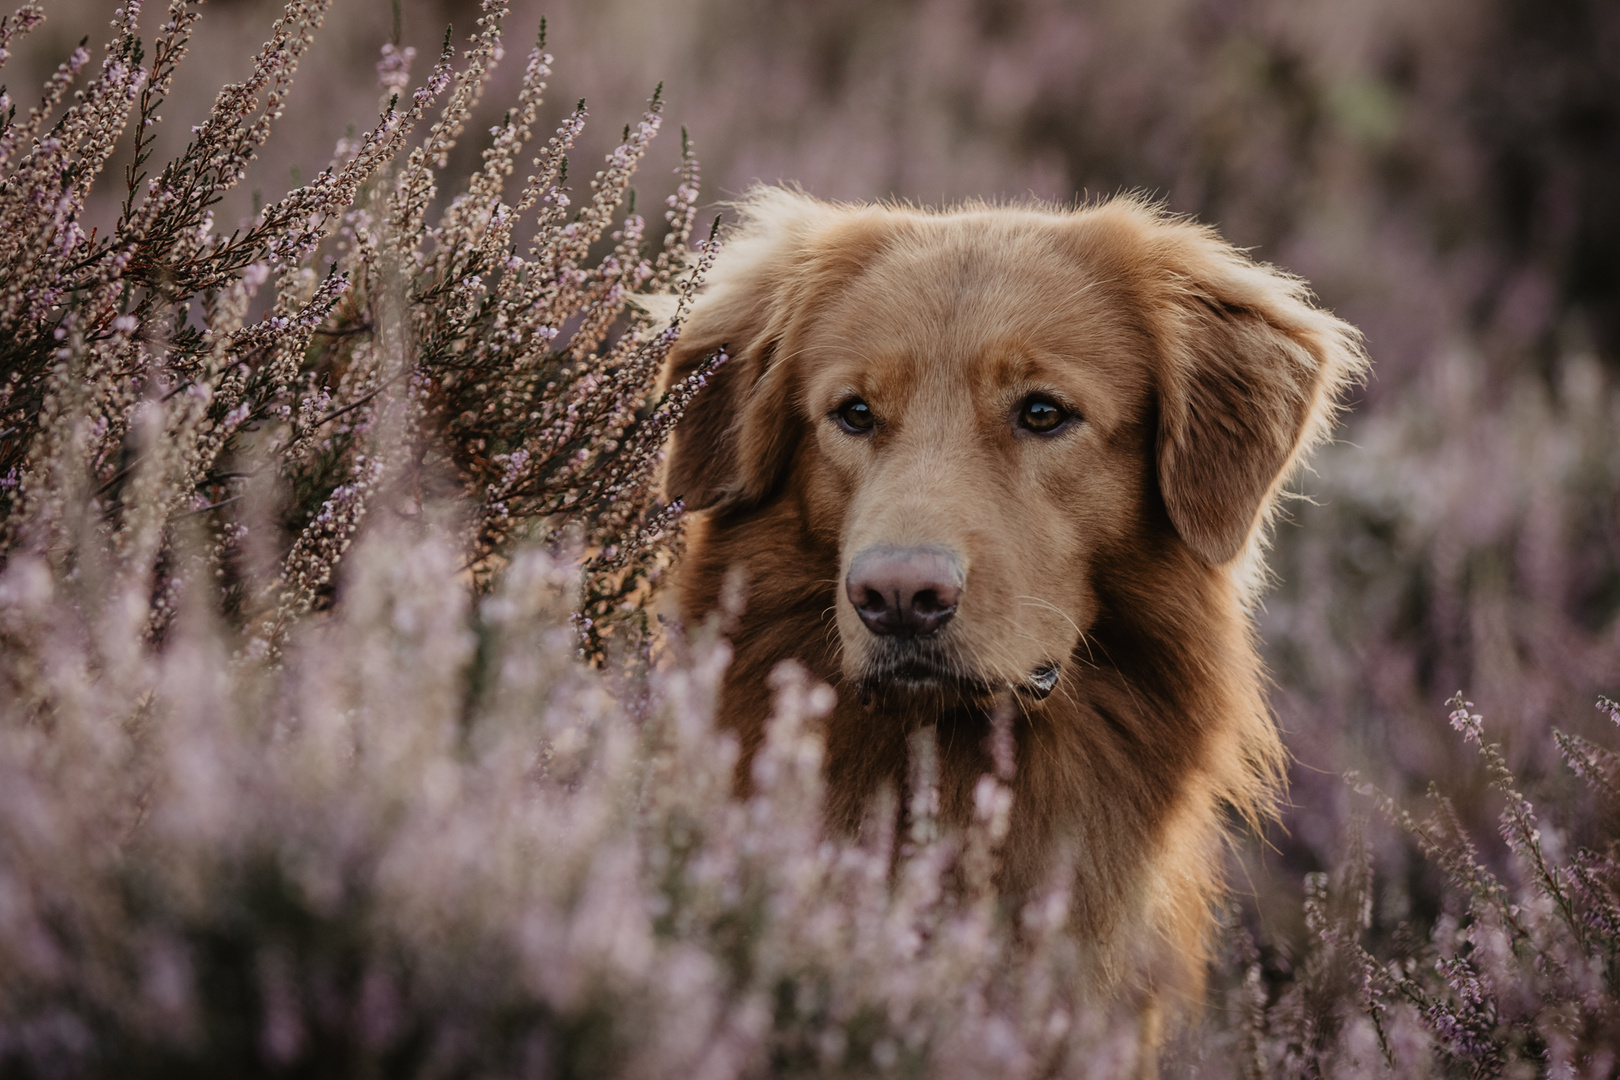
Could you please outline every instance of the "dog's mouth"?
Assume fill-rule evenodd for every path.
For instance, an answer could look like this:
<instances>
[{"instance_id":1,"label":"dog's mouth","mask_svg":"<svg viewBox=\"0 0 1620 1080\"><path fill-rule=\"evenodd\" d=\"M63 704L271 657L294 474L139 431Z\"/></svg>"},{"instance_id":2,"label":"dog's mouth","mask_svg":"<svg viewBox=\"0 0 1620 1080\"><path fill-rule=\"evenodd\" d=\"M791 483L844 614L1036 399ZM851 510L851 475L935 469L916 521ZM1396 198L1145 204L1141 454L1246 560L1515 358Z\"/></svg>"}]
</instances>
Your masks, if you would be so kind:
<instances>
[{"instance_id":1,"label":"dog's mouth","mask_svg":"<svg viewBox=\"0 0 1620 1080\"><path fill-rule=\"evenodd\" d=\"M942 693L969 699L993 698L1010 691L1034 701L1043 700L1053 692L1061 677L1061 665L1054 661L1044 661L1018 682L992 678L964 669L943 656L924 653L884 658L871 666L861 680L862 692L868 697L893 693Z\"/></svg>"}]
</instances>

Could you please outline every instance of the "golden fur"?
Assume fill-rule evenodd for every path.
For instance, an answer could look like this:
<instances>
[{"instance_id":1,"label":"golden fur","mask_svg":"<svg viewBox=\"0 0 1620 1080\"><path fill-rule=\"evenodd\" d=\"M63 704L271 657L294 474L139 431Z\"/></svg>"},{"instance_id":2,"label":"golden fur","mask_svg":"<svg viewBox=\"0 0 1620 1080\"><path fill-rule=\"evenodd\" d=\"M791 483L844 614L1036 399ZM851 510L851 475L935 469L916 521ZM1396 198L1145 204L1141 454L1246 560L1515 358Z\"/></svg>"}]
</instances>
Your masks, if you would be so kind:
<instances>
[{"instance_id":1,"label":"golden fur","mask_svg":"<svg viewBox=\"0 0 1620 1080\"><path fill-rule=\"evenodd\" d=\"M724 344L732 356L699 395L674 439L665 487L696 511L679 592L684 615L698 620L714 609L727 573L739 568L747 589L721 710L749 755L762 741L772 666L795 657L839 692L826 728L830 824L857 831L874 792L904 785L908 733L938 723L942 814L965 823L977 779L992 768L986 719L998 702L1017 701L1014 813L999 880L1015 894L1043 886L1061 850L1073 865L1075 933L1093 948L1098 986L1130 973L1162 994L1195 995L1202 983L1229 808L1253 821L1272 812L1285 758L1269 711L1249 613L1262 577L1263 534L1281 483L1330 426L1339 394L1366 366L1354 329L1313 305L1303 282L1250 260L1206 229L1127 198L1076 210L971 206L945 211L827 204L785 189L751 193L671 358L666 380L678 380ZM842 587L854 554L876 545L945 547L959 556L966 577L955 618L928 646L962 681L883 680L895 644L866 629ZM1030 437L1013 419L1032 392L1059 400L1080 418L1056 436ZM870 435L850 435L832 416L854 394L879 420ZM1044 701L1017 691L1043 663L1057 660L1060 680Z\"/></svg>"}]
</instances>

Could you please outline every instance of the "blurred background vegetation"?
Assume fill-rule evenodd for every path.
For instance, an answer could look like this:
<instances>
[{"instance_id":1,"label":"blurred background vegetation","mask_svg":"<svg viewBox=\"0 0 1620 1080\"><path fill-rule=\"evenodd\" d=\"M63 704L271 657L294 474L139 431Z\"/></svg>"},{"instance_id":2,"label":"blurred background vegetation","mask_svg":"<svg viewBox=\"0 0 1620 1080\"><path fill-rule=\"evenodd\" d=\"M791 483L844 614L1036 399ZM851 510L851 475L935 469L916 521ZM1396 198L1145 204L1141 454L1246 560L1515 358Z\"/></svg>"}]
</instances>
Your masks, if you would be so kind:
<instances>
[{"instance_id":1,"label":"blurred background vegetation","mask_svg":"<svg viewBox=\"0 0 1620 1080\"><path fill-rule=\"evenodd\" d=\"M1297 932L1299 873L1331 864L1348 818L1367 809L1339 777L1352 767L1403 798L1444 777L1471 829L1490 835L1499 809L1473 756L1445 725L1445 699L1462 688L1506 739L1508 756L1574 839L1590 841L1614 830L1555 770L1551 726L1613 740L1591 703L1599 693L1620 696L1620 130L1620 6L1606 0L881 0L552 0L514 7L507 49L518 51L545 15L558 64L543 130L583 95L595 120L576 157L594 162L662 80L667 116L690 129L711 199L739 193L756 180L796 182L820 197L938 202L969 198L1071 201L1145 190L1311 281L1325 304L1364 329L1376 369L1276 538L1278 585L1261 614L1279 710L1296 763L1285 825L1248 855L1257 913L1283 962ZM470 0L341 0L315 44L254 175L219 208L223 224L317 173L339 139L375 116L377 48L390 39L415 46L424 70L449 23L464 38L477 14ZM279 7L273 0L216 0L206 11L158 132L157 161L177 153L223 82L239 78ZM97 41L115 0L57 0L5 72L14 92L37 86L87 31ZM1372 829L1380 885L1377 925L1436 912L1439 881L1395 834ZM510 54L472 131L487 129L514 94L521 66ZM665 139L641 174L658 192L679 148ZM451 174L469 172L484 144L471 137L456 148ZM91 209L90 222L114 220L112 203ZM148 33L163 17L156 4L142 18Z\"/></svg>"}]
</instances>

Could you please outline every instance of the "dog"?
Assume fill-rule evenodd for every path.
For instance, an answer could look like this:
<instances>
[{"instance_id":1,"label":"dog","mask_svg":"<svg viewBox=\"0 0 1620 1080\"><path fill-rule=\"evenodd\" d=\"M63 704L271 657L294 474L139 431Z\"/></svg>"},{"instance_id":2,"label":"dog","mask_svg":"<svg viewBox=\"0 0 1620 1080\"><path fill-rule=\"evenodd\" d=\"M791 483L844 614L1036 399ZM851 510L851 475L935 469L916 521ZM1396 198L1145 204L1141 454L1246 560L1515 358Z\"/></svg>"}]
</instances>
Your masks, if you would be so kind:
<instances>
[{"instance_id":1,"label":"dog","mask_svg":"<svg viewBox=\"0 0 1620 1080\"><path fill-rule=\"evenodd\" d=\"M793 190L760 187L748 195L666 364L665 387L727 351L673 434L664 488L692 511L677 598L684 620L712 614L732 574L745 583L720 710L747 760L761 744L771 707L767 676L780 661L797 660L838 692L825 729L828 826L858 832L876 792L904 790L910 733L937 724L940 816L966 825L979 778L997 767L988 735L996 709L1013 709L1013 810L997 881L1013 897L1046 888L1064 852L1074 933L1090 947L1099 988L1135 977L1158 999L1200 999L1231 822L1274 814L1286 758L1269 709L1251 614L1265 576L1262 551L1282 484L1331 427L1342 395L1368 366L1356 330L1316 305L1302 280L1249 259L1211 230L1127 196L1075 209L973 205L944 210L825 203Z\"/></svg>"}]
</instances>

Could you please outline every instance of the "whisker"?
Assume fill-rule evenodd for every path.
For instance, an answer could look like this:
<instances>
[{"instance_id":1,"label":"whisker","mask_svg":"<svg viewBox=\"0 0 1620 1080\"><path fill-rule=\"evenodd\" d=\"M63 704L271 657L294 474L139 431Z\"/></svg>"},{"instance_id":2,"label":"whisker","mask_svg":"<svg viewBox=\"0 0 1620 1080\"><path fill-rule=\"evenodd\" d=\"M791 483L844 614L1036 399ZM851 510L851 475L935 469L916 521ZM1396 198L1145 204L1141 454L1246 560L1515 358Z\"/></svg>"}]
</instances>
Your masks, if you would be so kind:
<instances>
[{"instance_id":1,"label":"whisker","mask_svg":"<svg viewBox=\"0 0 1620 1080\"><path fill-rule=\"evenodd\" d=\"M1051 602L1038 597L1021 595L1013 598L1019 601L1025 601L1032 605L1046 608L1057 614L1068 623L1077 635L1083 636L1084 632L1071 616Z\"/></svg>"},{"instance_id":2,"label":"whisker","mask_svg":"<svg viewBox=\"0 0 1620 1080\"><path fill-rule=\"evenodd\" d=\"M1087 661L1092 667L1100 669L1099 665L1096 662L1091 646L1092 639L1090 635L1082 631L1080 635L1079 643L1085 646L1087 654Z\"/></svg>"},{"instance_id":3,"label":"whisker","mask_svg":"<svg viewBox=\"0 0 1620 1080\"><path fill-rule=\"evenodd\" d=\"M1077 643L1084 646L1087 654L1086 661L1091 667L1100 669L1092 649L1092 640L1089 634L1067 613L1050 602L1039 597L1021 595L1015 598L1016 600L1052 610L1073 628L1077 636ZM1026 633L1025 637L1034 637Z\"/></svg>"}]
</instances>

